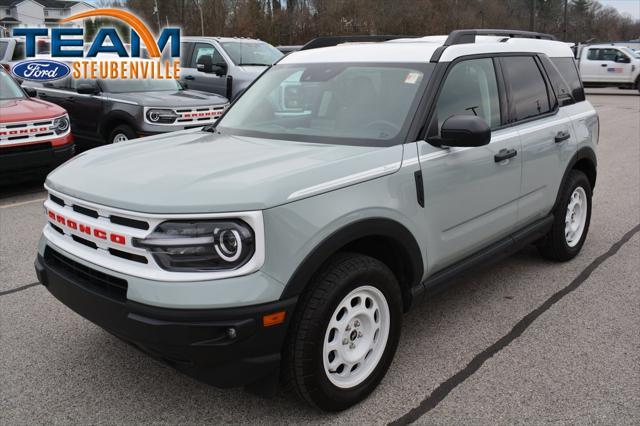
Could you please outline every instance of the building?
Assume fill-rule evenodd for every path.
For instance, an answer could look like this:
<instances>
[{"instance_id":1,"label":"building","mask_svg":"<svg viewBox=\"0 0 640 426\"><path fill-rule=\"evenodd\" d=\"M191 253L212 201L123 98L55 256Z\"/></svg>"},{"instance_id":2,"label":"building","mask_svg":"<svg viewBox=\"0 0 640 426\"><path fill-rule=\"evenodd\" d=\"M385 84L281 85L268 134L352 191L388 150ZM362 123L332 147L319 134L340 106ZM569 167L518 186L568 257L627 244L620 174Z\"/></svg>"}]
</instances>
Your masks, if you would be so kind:
<instances>
[{"instance_id":1,"label":"building","mask_svg":"<svg viewBox=\"0 0 640 426\"><path fill-rule=\"evenodd\" d=\"M95 8L94 6L86 2L81 1L61 0L0 0L0 35L10 35L12 27L48 27L57 26L58 20L67 16L80 12Z\"/></svg>"}]
</instances>

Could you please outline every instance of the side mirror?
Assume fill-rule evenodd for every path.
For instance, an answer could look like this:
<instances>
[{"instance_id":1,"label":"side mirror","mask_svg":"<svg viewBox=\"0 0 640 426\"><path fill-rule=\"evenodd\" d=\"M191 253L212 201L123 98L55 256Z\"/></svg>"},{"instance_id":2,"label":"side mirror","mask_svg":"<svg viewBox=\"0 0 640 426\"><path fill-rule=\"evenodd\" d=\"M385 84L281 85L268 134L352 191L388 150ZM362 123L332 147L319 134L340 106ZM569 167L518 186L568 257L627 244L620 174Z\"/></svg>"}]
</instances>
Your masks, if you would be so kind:
<instances>
[{"instance_id":1,"label":"side mirror","mask_svg":"<svg viewBox=\"0 0 640 426\"><path fill-rule=\"evenodd\" d=\"M35 88L31 87L23 87L24 92L30 97L37 97L37 91Z\"/></svg>"},{"instance_id":2,"label":"side mirror","mask_svg":"<svg viewBox=\"0 0 640 426\"><path fill-rule=\"evenodd\" d=\"M618 63L630 63L631 61L631 59L625 56L618 56L615 62Z\"/></svg>"},{"instance_id":3,"label":"side mirror","mask_svg":"<svg viewBox=\"0 0 640 426\"><path fill-rule=\"evenodd\" d=\"M206 73L212 73L213 71L213 66L212 57L207 55L201 55L197 60L196 67L198 71Z\"/></svg>"},{"instance_id":4,"label":"side mirror","mask_svg":"<svg viewBox=\"0 0 640 426\"><path fill-rule=\"evenodd\" d=\"M83 94L92 95L98 93L98 91L96 87L90 84L84 83L80 84L79 84L76 90L78 94Z\"/></svg>"},{"instance_id":5,"label":"side mirror","mask_svg":"<svg viewBox=\"0 0 640 426\"><path fill-rule=\"evenodd\" d=\"M212 66L212 72L216 74L218 76L223 76L227 74L227 68L226 64L216 64Z\"/></svg>"},{"instance_id":6,"label":"side mirror","mask_svg":"<svg viewBox=\"0 0 640 426\"><path fill-rule=\"evenodd\" d=\"M490 142L491 136L491 131L485 120L479 117L470 115L454 115L445 120L441 128L441 137L434 141L440 146L463 147L477 147L486 145Z\"/></svg>"}]
</instances>

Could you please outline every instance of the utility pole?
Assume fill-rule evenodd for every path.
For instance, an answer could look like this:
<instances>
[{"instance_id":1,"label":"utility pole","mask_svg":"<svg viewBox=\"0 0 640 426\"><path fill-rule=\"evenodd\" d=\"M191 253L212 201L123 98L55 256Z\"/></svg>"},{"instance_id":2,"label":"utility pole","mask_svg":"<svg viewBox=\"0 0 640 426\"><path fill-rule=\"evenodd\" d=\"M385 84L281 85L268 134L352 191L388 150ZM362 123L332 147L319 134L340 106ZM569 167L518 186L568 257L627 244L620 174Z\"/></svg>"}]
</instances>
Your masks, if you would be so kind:
<instances>
[{"instance_id":1,"label":"utility pole","mask_svg":"<svg viewBox=\"0 0 640 426\"><path fill-rule=\"evenodd\" d=\"M157 19L158 33L159 35L161 28L160 17L159 13L159 9L157 0L154 0L154 9L153 14L155 14Z\"/></svg>"},{"instance_id":2,"label":"utility pole","mask_svg":"<svg viewBox=\"0 0 640 426\"><path fill-rule=\"evenodd\" d=\"M198 9L200 14L201 28L201 36L204 36L204 27L203 12L201 2L200 0L194 0L194 2Z\"/></svg>"},{"instance_id":3,"label":"utility pole","mask_svg":"<svg viewBox=\"0 0 640 426\"><path fill-rule=\"evenodd\" d=\"M568 0L564 0L564 14L563 33L563 41L567 42L567 18L568 4Z\"/></svg>"},{"instance_id":4,"label":"utility pole","mask_svg":"<svg viewBox=\"0 0 640 426\"><path fill-rule=\"evenodd\" d=\"M529 30L531 31L535 31L535 14L536 4L536 0L530 0L530 17Z\"/></svg>"}]
</instances>

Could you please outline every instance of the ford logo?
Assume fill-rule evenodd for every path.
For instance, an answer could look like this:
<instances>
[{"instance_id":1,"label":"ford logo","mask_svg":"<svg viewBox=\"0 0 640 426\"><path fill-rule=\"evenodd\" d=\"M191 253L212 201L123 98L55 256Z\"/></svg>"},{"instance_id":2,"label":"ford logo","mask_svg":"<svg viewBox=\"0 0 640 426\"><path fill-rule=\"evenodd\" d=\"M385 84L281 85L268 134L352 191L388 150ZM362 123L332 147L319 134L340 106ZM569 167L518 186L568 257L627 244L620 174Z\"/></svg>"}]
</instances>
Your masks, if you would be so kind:
<instances>
[{"instance_id":1,"label":"ford logo","mask_svg":"<svg viewBox=\"0 0 640 426\"><path fill-rule=\"evenodd\" d=\"M57 80L66 77L70 72L70 67L67 65L61 62L50 60L30 60L17 63L12 69L12 73L17 77L24 80L37 81L48 81Z\"/></svg>"}]
</instances>

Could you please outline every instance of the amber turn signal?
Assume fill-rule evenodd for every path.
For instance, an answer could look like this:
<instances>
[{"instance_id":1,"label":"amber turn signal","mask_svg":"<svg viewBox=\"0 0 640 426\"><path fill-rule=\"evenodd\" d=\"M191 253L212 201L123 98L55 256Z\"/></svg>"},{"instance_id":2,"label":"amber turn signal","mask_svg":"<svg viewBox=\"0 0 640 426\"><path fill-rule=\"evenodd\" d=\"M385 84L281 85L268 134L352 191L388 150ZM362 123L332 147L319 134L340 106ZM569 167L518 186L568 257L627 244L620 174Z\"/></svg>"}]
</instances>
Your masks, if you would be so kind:
<instances>
[{"instance_id":1,"label":"amber turn signal","mask_svg":"<svg viewBox=\"0 0 640 426\"><path fill-rule=\"evenodd\" d=\"M263 327L267 327L283 323L285 319L286 315L286 311L278 311L280 312L276 312L269 314L263 316Z\"/></svg>"}]
</instances>

